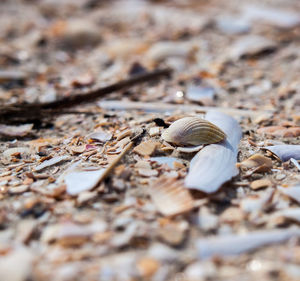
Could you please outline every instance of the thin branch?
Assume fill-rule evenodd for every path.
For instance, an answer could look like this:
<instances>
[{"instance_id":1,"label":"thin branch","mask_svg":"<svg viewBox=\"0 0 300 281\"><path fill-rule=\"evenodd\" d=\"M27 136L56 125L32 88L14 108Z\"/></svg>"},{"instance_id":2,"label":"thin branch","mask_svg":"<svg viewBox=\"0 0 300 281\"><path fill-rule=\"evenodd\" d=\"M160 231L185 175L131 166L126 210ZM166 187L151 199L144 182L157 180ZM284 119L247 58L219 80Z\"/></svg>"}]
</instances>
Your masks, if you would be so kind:
<instances>
[{"instance_id":1,"label":"thin branch","mask_svg":"<svg viewBox=\"0 0 300 281\"><path fill-rule=\"evenodd\" d=\"M52 115L56 115L65 113L65 111L60 111L60 109L64 109L79 105L79 104L88 103L106 95L113 92L121 90L143 83L159 79L162 77L170 76L172 70L167 68L167 69L156 70L151 72L147 72L142 74L136 75L108 86L89 91L88 93L69 96L53 102L44 103L22 104L15 104L7 106L0 106L0 123L14 123L18 122L23 123L36 119L46 118Z\"/></svg>"}]
</instances>

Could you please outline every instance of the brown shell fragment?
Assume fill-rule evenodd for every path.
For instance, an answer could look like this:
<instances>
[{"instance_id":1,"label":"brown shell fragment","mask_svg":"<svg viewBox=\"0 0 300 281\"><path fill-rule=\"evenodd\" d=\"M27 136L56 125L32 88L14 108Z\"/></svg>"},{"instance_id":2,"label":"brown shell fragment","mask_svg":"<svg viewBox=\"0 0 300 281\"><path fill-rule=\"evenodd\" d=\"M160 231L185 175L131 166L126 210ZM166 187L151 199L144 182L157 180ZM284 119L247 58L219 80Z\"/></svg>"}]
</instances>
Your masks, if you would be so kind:
<instances>
[{"instance_id":1,"label":"brown shell fragment","mask_svg":"<svg viewBox=\"0 0 300 281\"><path fill-rule=\"evenodd\" d=\"M149 192L152 199L159 212L166 216L172 216L190 211L194 206L194 201L189 191L184 187L183 182L174 178L162 177L155 181L154 181Z\"/></svg>"},{"instance_id":2,"label":"brown shell fragment","mask_svg":"<svg viewBox=\"0 0 300 281\"><path fill-rule=\"evenodd\" d=\"M141 143L133 149L134 152L142 156L149 156L153 154L156 149L160 144L160 143L150 140Z\"/></svg>"},{"instance_id":3,"label":"brown shell fragment","mask_svg":"<svg viewBox=\"0 0 300 281\"><path fill-rule=\"evenodd\" d=\"M217 143L220 142L226 138L226 134L218 127L212 123L206 120L202 119L198 117L186 117L181 119L180 119L171 124L171 126L163 132L162 137L165 141L177 144L178 145L197 145Z\"/></svg>"},{"instance_id":4,"label":"brown shell fragment","mask_svg":"<svg viewBox=\"0 0 300 281\"><path fill-rule=\"evenodd\" d=\"M260 154L254 154L240 163L237 164L238 167L240 167L248 169L255 168L260 168L255 170L257 171L255 172L265 172L269 171L272 167L272 161L271 159Z\"/></svg>"}]
</instances>

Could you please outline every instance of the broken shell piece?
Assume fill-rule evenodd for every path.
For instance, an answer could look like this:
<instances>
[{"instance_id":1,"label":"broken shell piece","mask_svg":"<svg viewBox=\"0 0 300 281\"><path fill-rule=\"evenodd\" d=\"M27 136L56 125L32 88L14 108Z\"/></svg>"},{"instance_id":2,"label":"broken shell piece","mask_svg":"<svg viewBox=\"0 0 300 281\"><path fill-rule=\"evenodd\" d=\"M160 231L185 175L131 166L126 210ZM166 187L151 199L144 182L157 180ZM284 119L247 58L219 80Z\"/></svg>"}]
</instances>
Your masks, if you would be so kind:
<instances>
[{"instance_id":1,"label":"broken shell piece","mask_svg":"<svg viewBox=\"0 0 300 281\"><path fill-rule=\"evenodd\" d=\"M296 160L300 160L300 145L276 145L272 146L268 146L263 148L263 149L270 151L277 156L280 160L284 162L289 160L289 159L293 158Z\"/></svg>"},{"instance_id":2,"label":"broken shell piece","mask_svg":"<svg viewBox=\"0 0 300 281\"><path fill-rule=\"evenodd\" d=\"M162 177L155 181L154 181L149 191L151 197L153 201L159 212L166 216L172 216L190 211L194 206L194 201L189 191L184 188L183 182L174 178L170 178Z\"/></svg>"},{"instance_id":3,"label":"broken shell piece","mask_svg":"<svg viewBox=\"0 0 300 281\"><path fill-rule=\"evenodd\" d=\"M186 117L176 121L167 129L163 132L162 137L165 141L177 144L178 145L197 145L217 143L225 139L226 135L222 130L215 125L208 121L197 117Z\"/></svg>"},{"instance_id":4,"label":"broken shell piece","mask_svg":"<svg viewBox=\"0 0 300 281\"><path fill-rule=\"evenodd\" d=\"M300 203L300 183L297 185L289 187L285 187L279 186L277 188L281 193L293 199L299 203Z\"/></svg>"},{"instance_id":5,"label":"broken shell piece","mask_svg":"<svg viewBox=\"0 0 300 281\"><path fill-rule=\"evenodd\" d=\"M214 111L209 111L206 116L206 119L222 129L227 134L227 139L223 142L219 144L211 144L205 147L195 155L191 162L189 172L185 180L185 186L192 189L196 189L208 193L212 193L218 190L221 186L223 184L239 173L239 172L236 166L238 147L242 134L240 126L236 120L226 114Z\"/></svg>"},{"instance_id":6,"label":"broken shell piece","mask_svg":"<svg viewBox=\"0 0 300 281\"><path fill-rule=\"evenodd\" d=\"M61 162L70 160L71 159L67 156L58 156L56 157L55 157L45 161L39 165L35 167L34 171L40 171L48 167L52 166Z\"/></svg>"},{"instance_id":7,"label":"broken shell piece","mask_svg":"<svg viewBox=\"0 0 300 281\"><path fill-rule=\"evenodd\" d=\"M104 173L104 169L99 169L101 170L83 171L75 171L70 173L66 175L65 180L65 181L67 188L67 193L71 195L76 195L80 193L80 192L87 191L92 189L98 184Z\"/></svg>"},{"instance_id":8,"label":"broken shell piece","mask_svg":"<svg viewBox=\"0 0 300 281\"><path fill-rule=\"evenodd\" d=\"M94 132L88 135L87 138L90 139L102 142L105 142L111 140L112 136L113 135L109 132L107 132L100 130L95 132Z\"/></svg>"},{"instance_id":9,"label":"broken shell piece","mask_svg":"<svg viewBox=\"0 0 300 281\"><path fill-rule=\"evenodd\" d=\"M160 144L160 143L153 141L149 140L151 141L146 141L141 143L132 150L142 156L148 156L153 154L156 149Z\"/></svg>"},{"instance_id":10,"label":"broken shell piece","mask_svg":"<svg viewBox=\"0 0 300 281\"><path fill-rule=\"evenodd\" d=\"M251 183L250 185L251 189L256 190L264 188L272 185L272 182L268 179L258 179L260 180L256 180L252 182Z\"/></svg>"},{"instance_id":11,"label":"broken shell piece","mask_svg":"<svg viewBox=\"0 0 300 281\"><path fill-rule=\"evenodd\" d=\"M247 159L238 164L239 167L252 168L262 167L266 169L264 170L270 170L272 167L272 161L271 159L259 154L254 154Z\"/></svg>"},{"instance_id":12,"label":"broken shell piece","mask_svg":"<svg viewBox=\"0 0 300 281\"><path fill-rule=\"evenodd\" d=\"M203 145L198 145L200 146L186 147L179 147L178 146L177 151L185 153L192 153L197 152L203 148Z\"/></svg>"},{"instance_id":13,"label":"broken shell piece","mask_svg":"<svg viewBox=\"0 0 300 281\"><path fill-rule=\"evenodd\" d=\"M216 255L220 257L227 256L237 255L254 250L263 246L271 244L281 243L286 241L293 237L300 237L300 230L296 228L290 228L288 229L278 229L270 230L256 231L250 232L246 234L234 234L204 238L199 239L197 244L198 254L199 258L205 259Z\"/></svg>"},{"instance_id":14,"label":"broken shell piece","mask_svg":"<svg viewBox=\"0 0 300 281\"><path fill-rule=\"evenodd\" d=\"M294 166L300 171L300 165L297 161L296 159L292 158L290 158L291 164L292 162Z\"/></svg>"}]
</instances>

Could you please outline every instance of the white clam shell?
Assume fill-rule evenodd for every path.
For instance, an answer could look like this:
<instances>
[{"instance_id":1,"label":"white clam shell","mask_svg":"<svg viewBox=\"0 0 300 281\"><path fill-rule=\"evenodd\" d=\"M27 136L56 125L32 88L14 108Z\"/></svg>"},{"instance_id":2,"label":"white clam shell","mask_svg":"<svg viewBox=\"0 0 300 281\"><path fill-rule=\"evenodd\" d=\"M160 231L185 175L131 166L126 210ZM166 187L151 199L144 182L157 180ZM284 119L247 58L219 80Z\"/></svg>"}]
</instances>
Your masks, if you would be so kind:
<instances>
[{"instance_id":1,"label":"white clam shell","mask_svg":"<svg viewBox=\"0 0 300 281\"><path fill-rule=\"evenodd\" d=\"M238 169L236 167L236 163L239 143L242 135L241 129L237 121L231 117L223 113L212 111L207 113L206 119L222 129L226 133L227 137L224 141L218 144L212 144L205 147L195 155L190 164L190 169L185 180L185 185L187 188L196 189L208 193L212 193L218 190L222 184L228 181L239 173Z\"/></svg>"}]
</instances>

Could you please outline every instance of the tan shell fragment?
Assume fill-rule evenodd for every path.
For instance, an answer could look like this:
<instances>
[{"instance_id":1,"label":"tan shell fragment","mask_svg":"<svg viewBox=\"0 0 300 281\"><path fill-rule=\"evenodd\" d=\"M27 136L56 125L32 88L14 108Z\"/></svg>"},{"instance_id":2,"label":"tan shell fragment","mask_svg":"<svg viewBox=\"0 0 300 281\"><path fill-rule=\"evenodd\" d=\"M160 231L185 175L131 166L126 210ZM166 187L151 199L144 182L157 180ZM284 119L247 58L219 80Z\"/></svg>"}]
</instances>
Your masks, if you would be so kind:
<instances>
[{"instance_id":1,"label":"tan shell fragment","mask_svg":"<svg viewBox=\"0 0 300 281\"><path fill-rule=\"evenodd\" d=\"M155 206L156 206L159 212L165 216L172 216L184 213L190 211L194 206L194 201L191 195L188 190L184 187L183 182L174 178L162 177L154 181L149 190L149 193Z\"/></svg>"},{"instance_id":2,"label":"tan shell fragment","mask_svg":"<svg viewBox=\"0 0 300 281\"><path fill-rule=\"evenodd\" d=\"M226 135L221 129L212 123L206 120L202 119L198 117L186 117L176 121L167 129L163 132L162 137L165 141L177 144L178 145L197 145L217 143L225 139Z\"/></svg>"}]
</instances>

